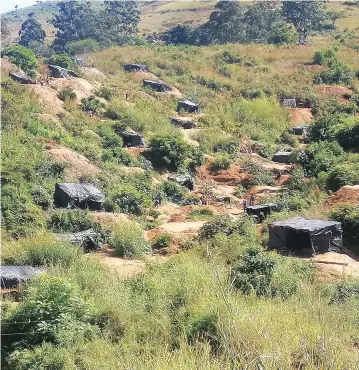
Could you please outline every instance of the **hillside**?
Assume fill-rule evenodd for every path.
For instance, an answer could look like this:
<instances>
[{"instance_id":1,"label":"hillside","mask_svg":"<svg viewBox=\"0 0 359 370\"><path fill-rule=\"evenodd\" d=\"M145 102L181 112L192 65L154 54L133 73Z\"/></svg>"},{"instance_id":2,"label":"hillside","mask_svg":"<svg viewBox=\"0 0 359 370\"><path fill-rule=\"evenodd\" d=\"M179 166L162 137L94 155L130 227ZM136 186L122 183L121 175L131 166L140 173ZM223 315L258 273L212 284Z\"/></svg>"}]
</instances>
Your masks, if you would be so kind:
<instances>
[{"instance_id":1,"label":"hillside","mask_svg":"<svg viewBox=\"0 0 359 370\"><path fill-rule=\"evenodd\" d=\"M65 54L66 47L58 55L49 46L44 53L16 45L3 49L1 58L2 120L2 274L2 365L5 370L46 369L70 370L169 369L357 369L359 362L358 344L359 300L359 86L358 52L359 6L329 3L328 9L344 11L335 28L312 30L306 43L219 43L214 40L210 45L172 44L167 40L128 42L111 48L100 46L97 51ZM141 2L140 34L162 32L184 21L194 33L198 26L207 22L217 2ZM55 9L52 3L44 3L18 11L19 19L10 21L13 33L31 10L43 26ZM55 29L46 28L48 42ZM293 27L282 28L293 33Z\"/></svg>"}]
</instances>

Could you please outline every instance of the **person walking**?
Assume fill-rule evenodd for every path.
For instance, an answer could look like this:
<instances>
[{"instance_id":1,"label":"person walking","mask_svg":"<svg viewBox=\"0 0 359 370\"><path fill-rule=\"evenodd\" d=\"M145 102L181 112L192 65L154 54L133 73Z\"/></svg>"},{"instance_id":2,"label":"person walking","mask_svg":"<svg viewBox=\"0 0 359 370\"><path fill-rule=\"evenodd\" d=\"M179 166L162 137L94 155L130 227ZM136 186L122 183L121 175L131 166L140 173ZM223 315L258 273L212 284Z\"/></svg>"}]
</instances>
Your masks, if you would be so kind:
<instances>
[{"instance_id":1,"label":"person walking","mask_svg":"<svg viewBox=\"0 0 359 370\"><path fill-rule=\"evenodd\" d=\"M125 100L128 101L129 97L129 91L126 91L125 96Z\"/></svg>"},{"instance_id":2,"label":"person walking","mask_svg":"<svg viewBox=\"0 0 359 370\"><path fill-rule=\"evenodd\" d=\"M255 204L255 197L253 193L251 193L249 203L250 206L254 206Z\"/></svg>"}]
</instances>

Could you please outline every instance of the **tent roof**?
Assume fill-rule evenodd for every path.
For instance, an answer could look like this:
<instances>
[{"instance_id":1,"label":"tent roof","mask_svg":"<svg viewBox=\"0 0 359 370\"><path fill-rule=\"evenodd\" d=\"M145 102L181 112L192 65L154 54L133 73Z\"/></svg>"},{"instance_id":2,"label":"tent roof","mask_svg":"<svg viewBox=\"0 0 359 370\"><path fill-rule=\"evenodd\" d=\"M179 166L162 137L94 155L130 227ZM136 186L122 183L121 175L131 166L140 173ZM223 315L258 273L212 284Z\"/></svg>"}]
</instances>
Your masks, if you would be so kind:
<instances>
[{"instance_id":1,"label":"tent roof","mask_svg":"<svg viewBox=\"0 0 359 370\"><path fill-rule=\"evenodd\" d=\"M186 100L178 102L180 103L192 106L197 106L199 105L195 103L188 100Z\"/></svg>"},{"instance_id":2,"label":"tent roof","mask_svg":"<svg viewBox=\"0 0 359 370\"><path fill-rule=\"evenodd\" d=\"M312 219L306 219L302 217L296 217L281 221L273 222L270 226L273 228L277 227L288 228L305 231L313 232L325 228L333 226L338 226L341 230L341 226L340 222Z\"/></svg>"},{"instance_id":3,"label":"tent roof","mask_svg":"<svg viewBox=\"0 0 359 370\"><path fill-rule=\"evenodd\" d=\"M26 281L33 277L34 276L44 271L43 269L37 268L30 266L0 266L0 269L1 279L15 279L19 281Z\"/></svg>"},{"instance_id":4,"label":"tent roof","mask_svg":"<svg viewBox=\"0 0 359 370\"><path fill-rule=\"evenodd\" d=\"M274 203L266 203L268 204L264 204L253 206L248 206L247 209L258 210L262 209L275 207L277 205Z\"/></svg>"},{"instance_id":5,"label":"tent roof","mask_svg":"<svg viewBox=\"0 0 359 370\"><path fill-rule=\"evenodd\" d=\"M280 151L274 154L276 155L273 156L288 156L292 154L292 151Z\"/></svg>"},{"instance_id":6,"label":"tent roof","mask_svg":"<svg viewBox=\"0 0 359 370\"><path fill-rule=\"evenodd\" d=\"M291 129L306 129L310 127L310 125L299 125L295 126L292 126Z\"/></svg>"},{"instance_id":7,"label":"tent roof","mask_svg":"<svg viewBox=\"0 0 359 370\"><path fill-rule=\"evenodd\" d=\"M103 202L105 198L104 194L99 191L95 186L89 183L57 183L57 186L66 193L73 198L79 198L80 201L84 200L89 199L100 202Z\"/></svg>"}]
</instances>

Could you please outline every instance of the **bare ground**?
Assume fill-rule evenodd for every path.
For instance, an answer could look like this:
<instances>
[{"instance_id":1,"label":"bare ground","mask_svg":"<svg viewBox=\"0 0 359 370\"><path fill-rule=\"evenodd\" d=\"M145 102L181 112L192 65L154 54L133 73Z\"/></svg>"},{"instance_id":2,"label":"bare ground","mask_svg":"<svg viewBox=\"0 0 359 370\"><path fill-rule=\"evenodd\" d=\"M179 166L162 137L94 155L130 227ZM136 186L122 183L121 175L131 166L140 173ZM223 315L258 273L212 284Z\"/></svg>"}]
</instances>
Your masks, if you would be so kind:
<instances>
[{"instance_id":1,"label":"bare ground","mask_svg":"<svg viewBox=\"0 0 359 370\"><path fill-rule=\"evenodd\" d=\"M308 124L312 122L313 116L311 109L312 108L293 108L289 110L291 118L291 121L293 125L302 124Z\"/></svg>"}]
</instances>

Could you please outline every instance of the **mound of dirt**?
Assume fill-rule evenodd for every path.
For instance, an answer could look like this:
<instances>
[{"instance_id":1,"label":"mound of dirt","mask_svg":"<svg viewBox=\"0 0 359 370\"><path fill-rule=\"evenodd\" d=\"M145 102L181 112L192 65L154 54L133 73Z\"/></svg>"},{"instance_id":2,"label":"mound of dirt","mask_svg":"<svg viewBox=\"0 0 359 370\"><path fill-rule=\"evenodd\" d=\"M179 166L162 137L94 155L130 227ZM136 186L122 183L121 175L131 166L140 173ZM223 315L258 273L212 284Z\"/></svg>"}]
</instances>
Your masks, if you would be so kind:
<instances>
[{"instance_id":1,"label":"mound of dirt","mask_svg":"<svg viewBox=\"0 0 359 370\"><path fill-rule=\"evenodd\" d=\"M1 71L5 72L7 74L10 72L17 72L22 74L26 74L21 69L9 61L10 60L6 57L0 59L1 67Z\"/></svg>"},{"instance_id":2,"label":"mound of dirt","mask_svg":"<svg viewBox=\"0 0 359 370\"><path fill-rule=\"evenodd\" d=\"M192 128L194 129L180 129L183 134L185 141L186 141L190 144L196 147L199 147L199 143L198 141L193 139L192 137L202 129Z\"/></svg>"},{"instance_id":3,"label":"mound of dirt","mask_svg":"<svg viewBox=\"0 0 359 370\"><path fill-rule=\"evenodd\" d=\"M232 164L229 169L215 172L212 172L211 168L213 163L213 160L209 160L204 164L196 169L196 180L199 180L199 184L204 181L213 180L218 183L224 184L230 186L236 186L248 176L245 172L242 171L241 167L236 164Z\"/></svg>"},{"instance_id":4,"label":"mound of dirt","mask_svg":"<svg viewBox=\"0 0 359 370\"><path fill-rule=\"evenodd\" d=\"M62 114L68 114L63 107L63 103L58 97L57 91L53 89L49 86L42 86L38 84L28 85L26 86L31 89L35 95L45 111L53 115Z\"/></svg>"},{"instance_id":5,"label":"mound of dirt","mask_svg":"<svg viewBox=\"0 0 359 370\"><path fill-rule=\"evenodd\" d=\"M290 108L291 121L293 125L302 124L307 124L312 122L313 117L312 113L311 108L292 108L291 110Z\"/></svg>"},{"instance_id":6,"label":"mound of dirt","mask_svg":"<svg viewBox=\"0 0 359 370\"><path fill-rule=\"evenodd\" d=\"M85 176L89 175L98 174L101 170L96 166L91 163L86 157L67 148L56 144L46 144L46 150L54 160L59 162L71 164L68 168L65 169L65 173L69 178L80 179Z\"/></svg>"},{"instance_id":7,"label":"mound of dirt","mask_svg":"<svg viewBox=\"0 0 359 370\"><path fill-rule=\"evenodd\" d=\"M325 204L327 207L332 208L336 207L340 204L350 203L351 204L359 203L359 185L350 186L346 185L348 186L344 186L334 193L328 198L326 199Z\"/></svg>"},{"instance_id":8,"label":"mound of dirt","mask_svg":"<svg viewBox=\"0 0 359 370\"><path fill-rule=\"evenodd\" d=\"M337 85L330 86L328 85L317 85L316 88L317 92L322 95L327 96L338 97L336 98L342 97L347 94L351 94L352 92L351 90L345 87Z\"/></svg>"},{"instance_id":9,"label":"mound of dirt","mask_svg":"<svg viewBox=\"0 0 359 370\"><path fill-rule=\"evenodd\" d=\"M162 225L157 229L160 229L164 231L172 234L172 233L176 234L181 233L195 235L197 235L202 226L204 225L205 221L198 221L194 222L175 222L167 223Z\"/></svg>"},{"instance_id":10,"label":"mound of dirt","mask_svg":"<svg viewBox=\"0 0 359 370\"><path fill-rule=\"evenodd\" d=\"M93 221L97 222L102 226L110 230L114 228L117 223L125 221L128 221L129 219L128 215L127 215L123 213L100 212L91 212L90 215L93 220Z\"/></svg>"},{"instance_id":11,"label":"mound of dirt","mask_svg":"<svg viewBox=\"0 0 359 370\"><path fill-rule=\"evenodd\" d=\"M294 166L290 165L273 162L268 159L264 158L259 155L255 153L252 153L251 155L251 159L256 163L267 169L272 170L278 170L285 171L290 169Z\"/></svg>"},{"instance_id":12,"label":"mound of dirt","mask_svg":"<svg viewBox=\"0 0 359 370\"><path fill-rule=\"evenodd\" d=\"M102 72L98 69L94 67L81 67L80 69L83 74L88 77L90 78L101 79L107 79L108 77Z\"/></svg>"}]
</instances>

